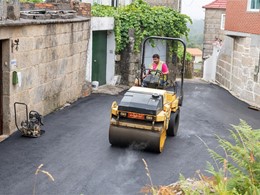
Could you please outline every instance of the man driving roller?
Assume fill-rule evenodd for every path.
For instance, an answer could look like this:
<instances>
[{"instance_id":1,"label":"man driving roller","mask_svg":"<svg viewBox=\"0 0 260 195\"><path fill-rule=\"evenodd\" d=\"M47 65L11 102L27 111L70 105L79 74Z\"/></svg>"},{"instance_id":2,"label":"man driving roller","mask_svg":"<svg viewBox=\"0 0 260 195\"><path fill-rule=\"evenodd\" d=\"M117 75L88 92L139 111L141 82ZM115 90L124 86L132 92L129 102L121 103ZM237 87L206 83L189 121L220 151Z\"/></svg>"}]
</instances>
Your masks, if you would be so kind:
<instances>
[{"instance_id":1,"label":"man driving roller","mask_svg":"<svg viewBox=\"0 0 260 195\"><path fill-rule=\"evenodd\" d=\"M147 73L150 74L161 74L161 79L160 84L163 85L164 85L167 80L167 77L169 72L168 67L166 63L162 61L160 61L160 57L159 54L155 54L151 57L153 58L153 62L152 63L149 67L150 69L152 69ZM157 69L158 71L157 73L156 71ZM153 70L155 71L150 71Z\"/></svg>"},{"instance_id":2,"label":"man driving roller","mask_svg":"<svg viewBox=\"0 0 260 195\"><path fill-rule=\"evenodd\" d=\"M162 61L160 61L160 56L157 54L155 54L151 57L153 58L153 62L150 66L150 69L154 70L158 70L162 72L162 74L167 74L169 73L167 65Z\"/></svg>"}]
</instances>

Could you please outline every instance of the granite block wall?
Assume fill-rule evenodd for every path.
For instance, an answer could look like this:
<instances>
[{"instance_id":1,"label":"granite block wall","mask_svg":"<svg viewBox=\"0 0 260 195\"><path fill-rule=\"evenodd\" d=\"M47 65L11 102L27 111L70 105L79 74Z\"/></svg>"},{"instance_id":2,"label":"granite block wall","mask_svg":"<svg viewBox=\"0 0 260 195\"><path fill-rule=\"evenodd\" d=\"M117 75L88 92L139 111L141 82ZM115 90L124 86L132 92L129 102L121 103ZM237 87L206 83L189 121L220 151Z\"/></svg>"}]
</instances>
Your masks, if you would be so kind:
<instances>
[{"instance_id":1,"label":"granite block wall","mask_svg":"<svg viewBox=\"0 0 260 195\"><path fill-rule=\"evenodd\" d=\"M3 51L2 59L3 69L3 85L4 134L10 134L16 130L14 119L14 111L13 106L14 102L22 102L27 104L30 110L35 110L45 115L61 107L65 104L76 100L85 94L86 86L85 76L86 72L86 67L87 51L90 33L90 20L76 21L44 23L36 25L1 26L0 33ZM20 75L18 84L13 84L13 74L15 70ZM13 45L15 40L19 40L19 46Z\"/></svg>"}]
</instances>

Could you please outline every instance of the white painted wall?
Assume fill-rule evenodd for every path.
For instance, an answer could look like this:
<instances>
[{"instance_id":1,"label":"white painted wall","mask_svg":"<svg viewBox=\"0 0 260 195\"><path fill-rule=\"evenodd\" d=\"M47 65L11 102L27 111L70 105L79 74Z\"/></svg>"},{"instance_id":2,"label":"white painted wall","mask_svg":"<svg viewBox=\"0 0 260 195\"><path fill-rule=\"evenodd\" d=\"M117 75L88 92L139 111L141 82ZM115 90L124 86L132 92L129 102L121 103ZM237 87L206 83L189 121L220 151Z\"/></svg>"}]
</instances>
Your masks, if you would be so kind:
<instances>
[{"instance_id":1,"label":"white painted wall","mask_svg":"<svg viewBox=\"0 0 260 195\"><path fill-rule=\"evenodd\" d=\"M91 17L91 27L92 31L110 30L113 30L114 28L114 18L112 17Z\"/></svg>"},{"instance_id":2,"label":"white painted wall","mask_svg":"<svg viewBox=\"0 0 260 195\"><path fill-rule=\"evenodd\" d=\"M118 0L119 4L119 5L124 6L131 4L133 1L134 0Z\"/></svg>"},{"instance_id":3,"label":"white painted wall","mask_svg":"<svg viewBox=\"0 0 260 195\"><path fill-rule=\"evenodd\" d=\"M115 36L114 31L110 30L111 31L107 31L107 58L106 75L106 82L107 84L111 83L112 80L115 74L115 50L116 46L115 41Z\"/></svg>"},{"instance_id":4,"label":"white painted wall","mask_svg":"<svg viewBox=\"0 0 260 195\"><path fill-rule=\"evenodd\" d=\"M195 56L194 63L198 63L202 62L202 56Z\"/></svg>"},{"instance_id":5,"label":"white painted wall","mask_svg":"<svg viewBox=\"0 0 260 195\"><path fill-rule=\"evenodd\" d=\"M92 79L92 51L93 35L92 30L90 33L89 42L87 54L87 58L86 71L86 81L92 82L90 81L92 81L91 77Z\"/></svg>"},{"instance_id":6,"label":"white painted wall","mask_svg":"<svg viewBox=\"0 0 260 195\"><path fill-rule=\"evenodd\" d=\"M165 62L166 60L166 45L165 41L157 40L155 40L156 47L152 47L150 43L149 42L149 41L146 42L145 51L145 57L144 61L146 68L149 68L149 66L152 62L152 55L155 54L159 54L160 56L160 60Z\"/></svg>"},{"instance_id":7,"label":"white painted wall","mask_svg":"<svg viewBox=\"0 0 260 195\"><path fill-rule=\"evenodd\" d=\"M215 82L216 74L216 70L218 55L219 57L220 47L215 45L213 47L213 51L211 56L206 60L204 62L203 76L203 80L211 82Z\"/></svg>"},{"instance_id":8,"label":"white painted wall","mask_svg":"<svg viewBox=\"0 0 260 195\"><path fill-rule=\"evenodd\" d=\"M114 18L112 17L92 17L91 20L91 31L88 49L88 53L86 72L86 80L91 82L92 74L92 51L93 35L93 31L102 31L106 30L108 32L107 35L107 55L106 74L106 82L109 83L112 79L114 75L115 71L115 38L113 30L114 28Z\"/></svg>"}]
</instances>

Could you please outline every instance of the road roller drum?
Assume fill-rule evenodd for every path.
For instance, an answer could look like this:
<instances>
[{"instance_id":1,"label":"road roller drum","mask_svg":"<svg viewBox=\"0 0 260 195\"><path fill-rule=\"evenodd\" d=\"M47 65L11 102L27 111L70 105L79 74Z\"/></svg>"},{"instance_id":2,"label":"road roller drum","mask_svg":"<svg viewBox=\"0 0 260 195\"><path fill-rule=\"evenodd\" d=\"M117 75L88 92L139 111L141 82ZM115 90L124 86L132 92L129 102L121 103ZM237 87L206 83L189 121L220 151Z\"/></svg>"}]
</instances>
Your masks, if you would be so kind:
<instances>
[{"instance_id":1,"label":"road roller drum","mask_svg":"<svg viewBox=\"0 0 260 195\"><path fill-rule=\"evenodd\" d=\"M119 126L110 125L109 132L109 142L113 145L118 146L125 147L129 146L135 149L142 150L147 150L155 152L162 152L164 147L164 145L166 138L166 132L163 128L162 131L149 131L141 129L132 128Z\"/></svg>"}]
</instances>

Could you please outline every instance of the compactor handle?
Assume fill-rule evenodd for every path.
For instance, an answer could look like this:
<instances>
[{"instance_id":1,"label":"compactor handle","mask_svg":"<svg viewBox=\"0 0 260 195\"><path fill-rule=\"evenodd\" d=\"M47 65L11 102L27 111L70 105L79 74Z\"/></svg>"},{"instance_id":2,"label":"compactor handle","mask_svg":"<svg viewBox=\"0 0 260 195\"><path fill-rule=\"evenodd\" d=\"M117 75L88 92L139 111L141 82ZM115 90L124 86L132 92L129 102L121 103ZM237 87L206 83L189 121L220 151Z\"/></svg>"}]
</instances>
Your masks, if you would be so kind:
<instances>
[{"instance_id":1,"label":"compactor handle","mask_svg":"<svg viewBox=\"0 0 260 195\"><path fill-rule=\"evenodd\" d=\"M15 124L18 130L21 131L17 123L17 108L16 110L17 106L17 105L21 105L25 106L26 112L26 121L30 121L28 119L28 108L27 104L19 102L15 102L14 105L14 112L15 120Z\"/></svg>"}]
</instances>

